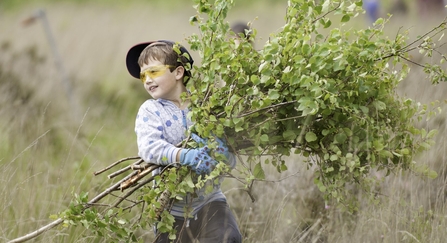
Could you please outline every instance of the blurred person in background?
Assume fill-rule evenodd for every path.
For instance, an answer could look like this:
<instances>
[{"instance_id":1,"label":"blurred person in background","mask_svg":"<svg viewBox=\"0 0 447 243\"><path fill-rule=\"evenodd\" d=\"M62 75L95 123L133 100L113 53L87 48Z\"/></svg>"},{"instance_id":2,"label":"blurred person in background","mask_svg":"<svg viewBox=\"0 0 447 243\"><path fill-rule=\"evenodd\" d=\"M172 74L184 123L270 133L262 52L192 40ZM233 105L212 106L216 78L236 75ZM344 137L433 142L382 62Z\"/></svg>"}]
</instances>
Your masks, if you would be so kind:
<instances>
[{"instance_id":1,"label":"blurred person in background","mask_svg":"<svg viewBox=\"0 0 447 243\"><path fill-rule=\"evenodd\" d=\"M363 8L365 9L369 23L372 24L379 18L380 9L380 5L379 0L363 0Z\"/></svg>"},{"instance_id":2,"label":"blurred person in background","mask_svg":"<svg viewBox=\"0 0 447 243\"><path fill-rule=\"evenodd\" d=\"M253 44L252 40L250 39L251 35L251 28L245 23L241 21L237 21L239 22L235 22L231 27L231 31L234 33L236 38L234 38L234 40L237 45L240 43L240 39L242 38L247 40L248 41L252 44Z\"/></svg>"},{"instance_id":3,"label":"blurred person in background","mask_svg":"<svg viewBox=\"0 0 447 243\"><path fill-rule=\"evenodd\" d=\"M394 0L394 1L391 7L389 12L394 16L406 16L408 13L408 6L405 0Z\"/></svg>"}]
</instances>

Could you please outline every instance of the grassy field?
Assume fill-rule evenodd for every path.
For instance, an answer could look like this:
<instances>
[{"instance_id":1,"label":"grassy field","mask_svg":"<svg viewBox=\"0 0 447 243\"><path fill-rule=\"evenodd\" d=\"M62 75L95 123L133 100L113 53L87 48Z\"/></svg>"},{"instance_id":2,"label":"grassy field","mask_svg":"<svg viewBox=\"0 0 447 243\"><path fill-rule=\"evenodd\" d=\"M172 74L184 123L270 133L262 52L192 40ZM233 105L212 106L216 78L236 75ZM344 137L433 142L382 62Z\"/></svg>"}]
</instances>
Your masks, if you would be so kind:
<instances>
[{"instance_id":1,"label":"grassy field","mask_svg":"<svg viewBox=\"0 0 447 243\"><path fill-rule=\"evenodd\" d=\"M187 46L185 38L198 30L187 21L195 12L190 1L134 1L127 3L119 1L85 1L71 2L33 1L15 6L12 1L0 6L0 242L5 242L33 231L51 222L50 216L67 208L75 193L88 191L92 197L114 183L104 175L94 176L94 172L119 159L137 155L136 140L133 129L136 111L147 95L138 82L128 75L124 62L125 55L129 47L138 42L160 39L178 40ZM224 190L235 213L246 242L387 242L444 242L447 237L446 169L447 147L444 137L447 127L445 112L438 117L430 122L421 121L420 126L439 129L435 146L417 158L417 162L436 171L439 176L432 180L408 172L395 174L383 179L383 183L377 186L377 200L371 203L361 191L354 194L361 202L361 209L354 214L344 212L332 202L325 202L312 181L312 171L307 171L300 157L290 157L287 162L289 169L287 173L279 174L272 168L268 169L267 181L255 183L253 194L256 200L252 202L248 194L238 188L243 186L232 180L226 180ZM256 46L261 48L270 35L282 27L286 1L264 1L247 1L237 5L228 18L229 22L249 20L258 31ZM439 100L437 104L445 109L446 84L433 86L416 65L409 77L402 84L396 92L425 104ZM93 237L89 231L81 227L57 227L29 242L109 242ZM412 37L422 33L437 22L419 18L412 10L408 16L394 19L387 30L392 37L401 26L412 29ZM67 78L58 70L41 19L26 26L22 22L33 15L37 9L44 9L53 33ZM148 229L143 238L149 243L152 238L152 230ZM356 25L366 27L366 20L359 16ZM198 54L193 52L193 57L199 62Z\"/></svg>"}]
</instances>

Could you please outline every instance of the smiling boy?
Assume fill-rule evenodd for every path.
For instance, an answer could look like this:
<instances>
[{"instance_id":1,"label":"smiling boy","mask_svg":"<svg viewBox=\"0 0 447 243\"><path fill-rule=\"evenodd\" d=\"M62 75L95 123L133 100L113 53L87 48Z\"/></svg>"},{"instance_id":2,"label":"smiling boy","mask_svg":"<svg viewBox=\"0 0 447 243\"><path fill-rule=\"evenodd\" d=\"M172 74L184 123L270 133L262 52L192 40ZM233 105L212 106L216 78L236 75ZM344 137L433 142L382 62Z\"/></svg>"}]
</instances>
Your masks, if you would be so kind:
<instances>
[{"instance_id":1,"label":"smiling boy","mask_svg":"<svg viewBox=\"0 0 447 243\"><path fill-rule=\"evenodd\" d=\"M190 70L193 64L193 60L187 49L171 41L161 40L163 41L146 42L133 46L128 52L126 59L126 64L129 72L132 76L141 80L146 90L152 98L143 103L138 112L135 125L139 155L145 162L162 165L166 165L174 163L189 167L198 174L209 174L217 163L208 153L209 151L206 146L195 149L184 149L174 146L186 139L186 132L192 123L187 117L189 101L181 98L187 93L186 84L191 76ZM221 191L220 184L214 185L211 193L205 193L205 187L196 190L194 195L188 195L182 200L176 200L170 212L175 218L174 227L177 231L177 238L175 242L194 242L198 241L202 243L231 242L241 242L241 235L234 216L227 203L225 195ZM220 143L218 149L227 159L225 161L232 169L235 165L236 161L224 143ZM169 242L167 233L157 236L157 243ZM196 140L201 139L194 135ZM187 217L189 213L193 218Z\"/></svg>"}]
</instances>

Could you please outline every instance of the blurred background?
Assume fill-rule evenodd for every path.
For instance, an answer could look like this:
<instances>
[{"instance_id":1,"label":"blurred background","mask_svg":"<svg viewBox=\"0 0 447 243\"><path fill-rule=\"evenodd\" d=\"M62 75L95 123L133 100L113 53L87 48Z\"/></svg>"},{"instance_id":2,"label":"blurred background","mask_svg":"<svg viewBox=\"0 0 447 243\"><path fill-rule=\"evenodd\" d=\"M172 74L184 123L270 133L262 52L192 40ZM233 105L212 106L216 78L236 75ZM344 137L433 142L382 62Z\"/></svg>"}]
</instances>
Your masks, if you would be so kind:
<instances>
[{"instance_id":1,"label":"blurred background","mask_svg":"<svg viewBox=\"0 0 447 243\"><path fill-rule=\"evenodd\" d=\"M65 210L76 192L89 191L91 198L114 183L104 175L92 176L94 172L120 159L137 155L134 121L137 109L149 97L138 80L133 79L127 72L124 61L128 48L137 43L151 40L166 39L178 41L188 48L187 37L200 31L189 23L189 18L196 14L192 1L156 0L119 1L115 0L41 0L25 1L1 0L0 5L0 241L5 242L33 231L50 222L49 216ZM407 173L399 173L385 178L382 184L377 186L377 203L371 203L361 191L353 195L361 200L360 210L354 214L348 213L323 200L321 194L313 184L312 171L306 169L300 157L290 157L287 162L289 170L279 175L274 168L267 168L267 182L255 182L253 193L256 201L252 202L248 194L239 189L243 186L232 180L227 180L224 185L225 193L237 217L246 242L446 242L446 145L444 138L447 116L443 113L434 120L419 122L421 127L440 130L434 147L416 159L418 163L436 171L439 176L434 180ZM365 12L350 23L353 28L369 28L377 18L393 15L385 30L391 37L399 31L410 30L409 39L413 39L438 25L447 16L443 0L364 0ZM254 46L260 50L271 34L279 31L284 23L286 0L235 0L236 4L227 17L229 24L242 21L258 31ZM414 66L408 78L402 82L397 92L402 96L411 98L429 106L445 108L446 84L432 85L419 66ZM57 227L29 242L109 242L93 236L82 227L61 228ZM140 233L148 243L152 238L152 229ZM198 53L192 53L197 65L201 62ZM446 54L447 48L441 46L439 50ZM420 58L416 61L434 61Z\"/></svg>"}]
</instances>

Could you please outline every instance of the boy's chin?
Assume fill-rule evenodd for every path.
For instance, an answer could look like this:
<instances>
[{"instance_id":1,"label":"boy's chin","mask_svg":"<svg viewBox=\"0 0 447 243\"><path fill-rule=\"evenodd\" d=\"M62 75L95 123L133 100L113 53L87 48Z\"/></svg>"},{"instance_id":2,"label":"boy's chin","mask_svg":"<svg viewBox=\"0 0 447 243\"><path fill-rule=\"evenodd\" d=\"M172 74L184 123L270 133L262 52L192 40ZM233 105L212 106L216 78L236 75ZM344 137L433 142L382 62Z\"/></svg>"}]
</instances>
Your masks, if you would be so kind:
<instances>
[{"instance_id":1,"label":"boy's chin","mask_svg":"<svg viewBox=\"0 0 447 243\"><path fill-rule=\"evenodd\" d=\"M154 99L156 99L161 98L159 96L153 93L149 92L146 92Z\"/></svg>"}]
</instances>

